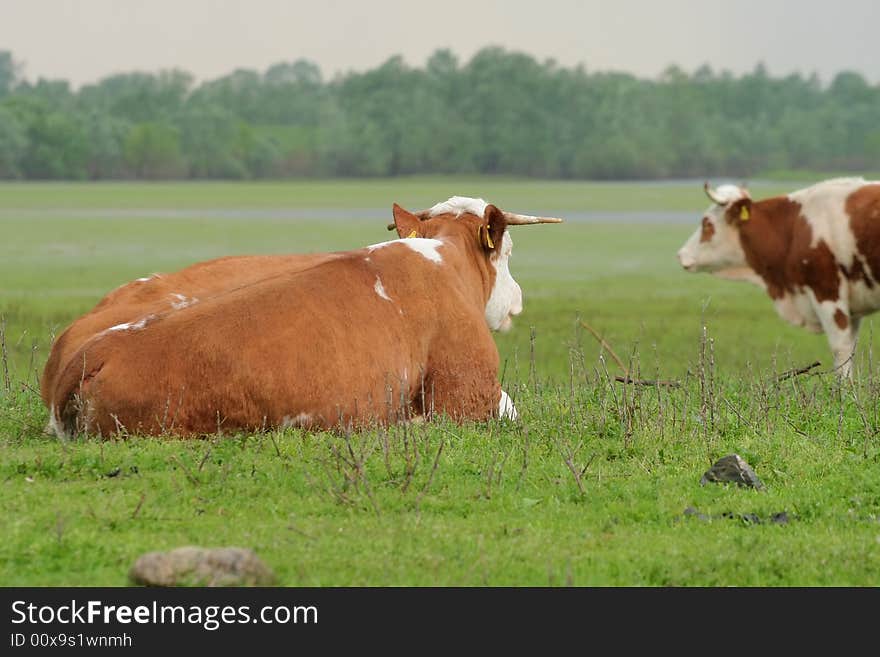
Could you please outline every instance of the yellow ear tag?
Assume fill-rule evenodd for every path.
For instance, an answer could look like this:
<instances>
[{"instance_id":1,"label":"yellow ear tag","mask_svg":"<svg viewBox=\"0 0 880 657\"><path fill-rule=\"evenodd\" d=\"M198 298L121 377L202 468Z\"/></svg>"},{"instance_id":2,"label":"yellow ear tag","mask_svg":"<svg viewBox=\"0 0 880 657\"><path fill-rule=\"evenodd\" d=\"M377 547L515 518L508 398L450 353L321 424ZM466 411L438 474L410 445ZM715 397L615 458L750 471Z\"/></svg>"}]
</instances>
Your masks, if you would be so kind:
<instances>
[{"instance_id":1,"label":"yellow ear tag","mask_svg":"<svg viewBox=\"0 0 880 657\"><path fill-rule=\"evenodd\" d=\"M495 248L493 241L491 238L488 225L482 225L482 227L485 231L486 245L491 249Z\"/></svg>"},{"instance_id":2,"label":"yellow ear tag","mask_svg":"<svg viewBox=\"0 0 880 657\"><path fill-rule=\"evenodd\" d=\"M406 237L409 238L413 238L417 237L417 232L418 231L414 230Z\"/></svg>"},{"instance_id":3,"label":"yellow ear tag","mask_svg":"<svg viewBox=\"0 0 880 657\"><path fill-rule=\"evenodd\" d=\"M750 219L750 213L749 209L747 205L744 205L741 207L740 218L743 222Z\"/></svg>"}]
</instances>

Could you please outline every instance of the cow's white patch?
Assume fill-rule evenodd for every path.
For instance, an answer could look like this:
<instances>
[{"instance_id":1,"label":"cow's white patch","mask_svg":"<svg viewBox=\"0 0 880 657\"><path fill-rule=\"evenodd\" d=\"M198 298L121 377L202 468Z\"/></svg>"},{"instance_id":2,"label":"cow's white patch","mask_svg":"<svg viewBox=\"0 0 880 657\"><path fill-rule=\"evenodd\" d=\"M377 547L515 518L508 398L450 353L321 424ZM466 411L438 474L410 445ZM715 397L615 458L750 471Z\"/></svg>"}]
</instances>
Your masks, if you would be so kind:
<instances>
[{"instance_id":1,"label":"cow's white patch","mask_svg":"<svg viewBox=\"0 0 880 657\"><path fill-rule=\"evenodd\" d=\"M442 256L437 249L443 244L442 240L430 238L406 238L393 240L371 245L367 247L370 252L396 244L401 244L407 247L431 261L437 263L442 263Z\"/></svg>"},{"instance_id":2,"label":"cow's white patch","mask_svg":"<svg viewBox=\"0 0 880 657\"><path fill-rule=\"evenodd\" d=\"M512 401L505 391L501 389L501 394L499 402L498 414L500 418L506 418L512 420L516 420L518 417L518 413Z\"/></svg>"},{"instance_id":3,"label":"cow's white patch","mask_svg":"<svg viewBox=\"0 0 880 657\"><path fill-rule=\"evenodd\" d=\"M113 326L105 330L104 333L116 331L135 330L143 329L148 323L156 317L154 314L149 314L135 322L124 323Z\"/></svg>"},{"instance_id":4,"label":"cow's white patch","mask_svg":"<svg viewBox=\"0 0 880 657\"><path fill-rule=\"evenodd\" d=\"M473 214L479 217L483 217L487 206L487 202L480 198L474 198L458 196L454 196L445 201L435 204L429 211L430 216L437 216L443 214L452 214L456 216L466 213Z\"/></svg>"},{"instance_id":5,"label":"cow's white patch","mask_svg":"<svg viewBox=\"0 0 880 657\"><path fill-rule=\"evenodd\" d=\"M870 288L862 279L849 282L849 296L850 310L854 317L861 317L876 311L880 306L880 287L876 283ZM866 262L863 266L868 269Z\"/></svg>"},{"instance_id":6,"label":"cow's white patch","mask_svg":"<svg viewBox=\"0 0 880 657\"><path fill-rule=\"evenodd\" d=\"M392 301L386 292L382 283L379 277L377 275L375 284L374 289L377 295L385 300Z\"/></svg>"},{"instance_id":7,"label":"cow's white patch","mask_svg":"<svg viewBox=\"0 0 880 657\"><path fill-rule=\"evenodd\" d=\"M283 416L281 424L282 428L295 428L306 427L310 425L312 420L312 415L307 413L302 412L294 416Z\"/></svg>"},{"instance_id":8,"label":"cow's white patch","mask_svg":"<svg viewBox=\"0 0 880 657\"><path fill-rule=\"evenodd\" d=\"M848 196L868 183L863 178L839 178L821 182L810 187L790 193L787 198L801 205L801 214L810 226L812 234L810 247L815 248L820 240L828 244L836 260L848 268L852 266L856 251L855 237L852 231L846 209L846 201Z\"/></svg>"},{"instance_id":9,"label":"cow's white patch","mask_svg":"<svg viewBox=\"0 0 880 657\"><path fill-rule=\"evenodd\" d=\"M54 404L50 404L50 411L48 425L52 432L54 432L57 437L61 439L66 439L69 437L64 429L62 424L56 416L55 408Z\"/></svg>"},{"instance_id":10,"label":"cow's white patch","mask_svg":"<svg viewBox=\"0 0 880 657\"><path fill-rule=\"evenodd\" d=\"M509 270L509 259L512 252L512 239L506 230L497 256L490 260L496 271L495 283L485 308L485 317L490 330L505 331L512 326L512 317L522 312L522 292L520 287L513 278Z\"/></svg>"},{"instance_id":11,"label":"cow's white patch","mask_svg":"<svg viewBox=\"0 0 880 657\"><path fill-rule=\"evenodd\" d=\"M152 277L144 277L136 279L136 282L147 282L152 279L150 278Z\"/></svg>"},{"instance_id":12,"label":"cow's white patch","mask_svg":"<svg viewBox=\"0 0 880 657\"><path fill-rule=\"evenodd\" d=\"M170 302L173 309L177 310L185 308L189 306L198 302L198 298L188 298L184 295L177 293L171 293L171 297L176 300Z\"/></svg>"}]
</instances>

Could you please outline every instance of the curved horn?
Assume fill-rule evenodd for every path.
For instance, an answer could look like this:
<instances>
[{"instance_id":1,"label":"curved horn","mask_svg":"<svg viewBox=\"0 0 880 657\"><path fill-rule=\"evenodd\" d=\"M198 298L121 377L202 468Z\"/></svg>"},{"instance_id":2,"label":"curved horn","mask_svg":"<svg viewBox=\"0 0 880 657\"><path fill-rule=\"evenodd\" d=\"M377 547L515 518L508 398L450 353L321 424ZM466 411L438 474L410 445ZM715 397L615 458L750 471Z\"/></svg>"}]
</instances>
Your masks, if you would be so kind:
<instances>
[{"instance_id":1,"label":"curved horn","mask_svg":"<svg viewBox=\"0 0 880 657\"><path fill-rule=\"evenodd\" d=\"M546 223L561 223L564 221L560 218L550 217L540 217L518 214L507 212L503 212L503 216L504 216L508 225L526 225Z\"/></svg>"},{"instance_id":2,"label":"curved horn","mask_svg":"<svg viewBox=\"0 0 880 657\"><path fill-rule=\"evenodd\" d=\"M552 217L541 217L519 214L503 211L502 215L506 218L507 225L527 225L547 223L563 223L563 219ZM429 209L420 212L414 213L420 220L425 221L431 217ZM389 231L395 230L395 224L391 223L386 226Z\"/></svg>"},{"instance_id":3,"label":"curved horn","mask_svg":"<svg viewBox=\"0 0 880 657\"><path fill-rule=\"evenodd\" d=\"M715 195L714 191L710 187L708 180L704 182L704 190L709 199L714 203L721 205L726 205L726 201Z\"/></svg>"}]
</instances>

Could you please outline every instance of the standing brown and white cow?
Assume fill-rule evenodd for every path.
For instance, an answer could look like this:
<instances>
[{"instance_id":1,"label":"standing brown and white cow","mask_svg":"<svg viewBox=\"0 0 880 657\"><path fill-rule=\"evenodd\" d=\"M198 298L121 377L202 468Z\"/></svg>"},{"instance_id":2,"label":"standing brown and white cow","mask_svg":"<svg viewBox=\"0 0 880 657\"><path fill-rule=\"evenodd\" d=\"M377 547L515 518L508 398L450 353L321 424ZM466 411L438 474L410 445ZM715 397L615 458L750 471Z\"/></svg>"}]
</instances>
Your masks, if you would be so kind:
<instances>
[{"instance_id":1,"label":"standing brown and white cow","mask_svg":"<svg viewBox=\"0 0 880 657\"><path fill-rule=\"evenodd\" d=\"M395 205L394 216L399 239L348 252L305 269L285 271L264 280L181 307L107 328L88 340L71 358L58 377L50 401L52 421L59 436L81 431L110 435L121 431L191 435L229 429L293 426L315 428L392 422L406 416L444 412L458 420L485 419L512 409L497 380L499 356L489 330L504 330L522 309L521 291L507 269L512 246L507 224L559 221L505 213L481 200L455 197L418 217Z\"/></svg>"},{"instance_id":2,"label":"standing brown and white cow","mask_svg":"<svg viewBox=\"0 0 880 657\"><path fill-rule=\"evenodd\" d=\"M880 308L880 183L857 178L843 178L825 181L787 195L753 202L746 189L729 184L712 190L706 182L705 191L713 203L703 216L701 226L678 252L679 262L689 272L705 271L724 277L754 282L766 290L781 317L793 324L827 336L838 373L843 376L851 376L851 364L861 319Z\"/></svg>"}]
</instances>

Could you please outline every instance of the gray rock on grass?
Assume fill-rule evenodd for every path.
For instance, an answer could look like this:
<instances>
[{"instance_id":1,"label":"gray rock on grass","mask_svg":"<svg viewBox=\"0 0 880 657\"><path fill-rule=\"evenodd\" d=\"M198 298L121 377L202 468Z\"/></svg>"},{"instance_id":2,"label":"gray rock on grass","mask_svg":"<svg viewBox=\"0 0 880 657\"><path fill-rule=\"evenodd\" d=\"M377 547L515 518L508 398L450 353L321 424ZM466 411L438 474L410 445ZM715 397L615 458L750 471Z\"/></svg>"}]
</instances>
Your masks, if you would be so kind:
<instances>
[{"instance_id":1,"label":"gray rock on grass","mask_svg":"<svg viewBox=\"0 0 880 657\"><path fill-rule=\"evenodd\" d=\"M151 552L140 556L130 570L129 577L133 583L150 586L269 586L275 582L275 574L249 549L232 547L208 548L186 546L163 552Z\"/></svg>"},{"instance_id":2,"label":"gray rock on grass","mask_svg":"<svg viewBox=\"0 0 880 657\"><path fill-rule=\"evenodd\" d=\"M751 487L762 491L764 485L750 466L738 454L731 454L720 459L708 470L704 474L700 481L701 486L707 483L735 483L742 486Z\"/></svg>"}]
</instances>

